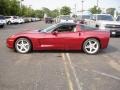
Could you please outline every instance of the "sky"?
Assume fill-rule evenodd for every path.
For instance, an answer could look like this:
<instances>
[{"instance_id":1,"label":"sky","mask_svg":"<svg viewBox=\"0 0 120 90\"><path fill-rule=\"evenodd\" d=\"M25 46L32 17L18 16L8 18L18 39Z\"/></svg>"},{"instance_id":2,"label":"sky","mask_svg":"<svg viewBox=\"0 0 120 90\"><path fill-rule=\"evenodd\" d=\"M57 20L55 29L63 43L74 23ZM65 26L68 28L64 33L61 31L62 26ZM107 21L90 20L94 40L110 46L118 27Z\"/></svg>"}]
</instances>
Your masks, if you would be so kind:
<instances>
[{"instance_id":1,"label":"sky","mask_svg":"<svg viewBox=\"0 0 120 90\"><path fill-rule=\"evenodd\" d=\"M57 7L57 9L61 8L61 7L66 5L67 6L71 7L72 10L74 10L75 6L76 3L77 11L80 11L81 9L81 3L82 5L81 0L24 0L22 3L28 6L30 6L34 9L41 9L42 7L46 7L50 9L51 10L56 9ZM101 7L103 9L111 7L116 8L120 11L120 0L99 0L98 1L99 1L99 7ZM84 10L87 10L95 5L96 5L97 2L97 0L89 0L84 0L84 5L83 3L84 7Z\"/></svg>"}]
</instances>

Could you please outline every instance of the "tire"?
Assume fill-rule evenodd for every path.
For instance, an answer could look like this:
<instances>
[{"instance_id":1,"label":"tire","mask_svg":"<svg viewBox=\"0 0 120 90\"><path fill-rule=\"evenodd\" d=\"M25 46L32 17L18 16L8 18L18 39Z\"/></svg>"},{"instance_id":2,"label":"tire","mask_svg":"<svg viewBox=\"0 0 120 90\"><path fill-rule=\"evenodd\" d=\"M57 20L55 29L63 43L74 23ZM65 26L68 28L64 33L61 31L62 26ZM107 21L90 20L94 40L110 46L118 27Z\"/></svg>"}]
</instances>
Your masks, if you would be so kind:
<instances>
[{"instance_id":1,"label":"tire","mask_svg":"<svg viewBox=\"0 0 120 90\"><path fill-rule=\"evenodd\" d=\"M15 45L15 50L20 53L24 54L30 52L32 48L32 46L30 40L29 40L26 38L20 38L16 40Z\"/></svg>"},{"instance_id":2,"label":"tire","mask_svg":"<svg viewBox=\"0 0 120 90\"><path fill-rule=\"evenodd\" d=\"M9 20L7 24L10 25L11 23Z\"/></svg>"},{"instance_id":3,"label":"tire","mask_svg":"<svg viewBox=\"0 0 120 90\"><path fill-rule=\"evenodd\" d=\"M100 48L100 43L97 39L91 38L89 39L87 39L83 44L83 51L88 54L93 55L97 53L98 53L98 52Z\"/></svg>"},{"instance_id":4,"label":"tire","mask_svg":"<svg viewBox=\"0 0 120 90\"><path fill-rule=\"evenodd\" d=\"M0 25L0 28L4 28L4 25Z\"/></svg>"}]
</instances>

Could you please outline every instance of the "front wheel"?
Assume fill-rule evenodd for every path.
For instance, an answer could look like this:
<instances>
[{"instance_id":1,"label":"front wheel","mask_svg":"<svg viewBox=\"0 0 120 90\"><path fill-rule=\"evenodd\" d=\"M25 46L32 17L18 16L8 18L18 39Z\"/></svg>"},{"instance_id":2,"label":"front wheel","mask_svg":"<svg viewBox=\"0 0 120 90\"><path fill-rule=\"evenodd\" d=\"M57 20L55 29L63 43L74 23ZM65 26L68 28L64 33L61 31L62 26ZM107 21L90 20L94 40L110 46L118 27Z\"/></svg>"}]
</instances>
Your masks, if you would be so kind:
<instances>
[{"instance_id":1,"label":"front wheel","mask_svg":"<svg viewBox=\"0 0 120 90\"><path fill-rule=\"evenodd\" d=\"M4 28L4 25L1 25L0 28Z\"/></svg>"},{"instance_id":2,"label":"front wheel","mask_svg":"<svg viewBox=\"0 0 120 90\"><path fill-rule=\"evenodd\" d=\"M92 55L97 53L98 52L100 48L100 44L98 40L93 38L89 38L91 39L88 39L84 42L83 47L83 51L88 54Z\"/></svg>"},{"instance_id":3,"label":"front wheel","mask_svg":"<svg viewBox=\"0 0 120 90\"><path fill-rule=\"evenodd\" d=\"M31 43L28 39L24 38L20 38L16 40L15 45L15 50L18 52L23 54L26 53L30 52L32 45L31 47Z\"/></svg>"}]
</instances>

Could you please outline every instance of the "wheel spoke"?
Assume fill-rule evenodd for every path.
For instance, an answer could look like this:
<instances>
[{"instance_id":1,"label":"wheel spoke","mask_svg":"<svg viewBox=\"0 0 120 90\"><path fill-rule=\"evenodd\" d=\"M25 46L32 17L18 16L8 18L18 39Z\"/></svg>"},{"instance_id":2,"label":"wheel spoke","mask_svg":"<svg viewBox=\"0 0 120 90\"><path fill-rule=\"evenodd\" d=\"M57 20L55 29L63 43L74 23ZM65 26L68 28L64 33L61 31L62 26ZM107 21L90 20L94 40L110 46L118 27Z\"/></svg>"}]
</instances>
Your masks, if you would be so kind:
<instances>
[{"instance_id":1,"label":"wheel spoke","mask_svg":"<svg viewBox=\"0 0 120 90\"><path fill-rule=\"evenodd\" d=\"M88 49L90 48L90 45L86 45L85 48Z\"/></svg>"},{"instance_id":2,"label":"wheel spoke","mask_svg":"<svg viewBox=\"0 0 120 90\"><path fill-rule=\"evenodd\" d=\"M22 45L18 43L17 42L17 46L21 47Z\"/></svg>"},{"instance_id":3,"label":"wheel spoke","mask_svg":"<svg viewBox=\"0 0 120 90\"><path fill-rule=\"evenodd\" d=\"M84 48L85 48L85 51L90 54L92 54L96 53L99 49L99 42L98 44L97 40L91 39L87 41Z\"/></svg>"},{"instance_id":4,"label":"wheel spoke","mask_svg":"<svg viewBox=\"0 0 120 90\"><path fill-rule=\"evenodd\" d=\"M91 45L93 43L90 41L88 41L89 45Z\"/></svg>"},{"instance_id":5,"label":"wheel spoke","mask_svg":"<svg viewBox=\"0 0 120 90\"><path fill-rule=\"evenodd\" d=\"M28 51L29 51L30 47L30 46L29 42L25 39L19 39L16 44L16 47L19 52L24 53Z\"/></svg>"},{"instance_id":6,"label":"wheel spoke","mask_svg":"<svg viewBox=\"0 0 120 90\"><path fill-rule=\"evenodd\" d=\"M94 41L93 46L97 45L97 42L95 42Z\"/></svg>"},{"instance_id":7,"label":"wheel spoke","mask_svg":"<svg viewBox=\"0 0 120 90\"><path fill-rule=\"evenodd\" d=\"M21 40L21 44L24 45L24 40Z\"/></svg>"}]
</instances>

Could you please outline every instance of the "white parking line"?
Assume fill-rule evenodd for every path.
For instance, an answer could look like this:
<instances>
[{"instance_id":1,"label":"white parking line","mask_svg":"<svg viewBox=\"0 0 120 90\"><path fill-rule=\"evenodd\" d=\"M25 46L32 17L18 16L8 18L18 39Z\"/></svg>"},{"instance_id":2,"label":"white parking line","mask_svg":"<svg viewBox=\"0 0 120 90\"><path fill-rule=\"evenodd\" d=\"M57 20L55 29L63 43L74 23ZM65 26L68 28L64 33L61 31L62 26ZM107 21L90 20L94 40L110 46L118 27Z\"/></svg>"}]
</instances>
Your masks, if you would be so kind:
<instances>
[{"instance_id":1,"label":"white parking line","mask_svg":"<svg viewBox=\"0 0 120 90\"><path fill-rule=\"evenodd\" d=\"M120 80L120 78L116 76L109 74L101 72L94 70L92 70L92 72L105 76L118 80Z\"/></svg>"},{"instance_id":2,"label":"white parking line","mask_svg":"<svg viewBox=\"0 0 120 90\"><path fill-rule=\"evenodd\" d=\"M68 67L68 64L65 58L65 54L63 52L62 54L62 58L64 62L65 70L66 75L68 83L69 89L70 90L75 90L73 88L73 84L71 79Z\"/></svg>"},{"instance_id":3,"label":"white parking line","mask_svg":"<svg viewBox=\"0 0 120 90\"><path fill-rule=\"evenodd\" d=\"M78 90L82 90L82 85L80 83L75 70L74 66L72 64L71 59L69 53L66 53L67 58L69 62L69 64L72 70L73 74L75 78L76 83L78 88Z\"/></svg>"}]
</instances>

